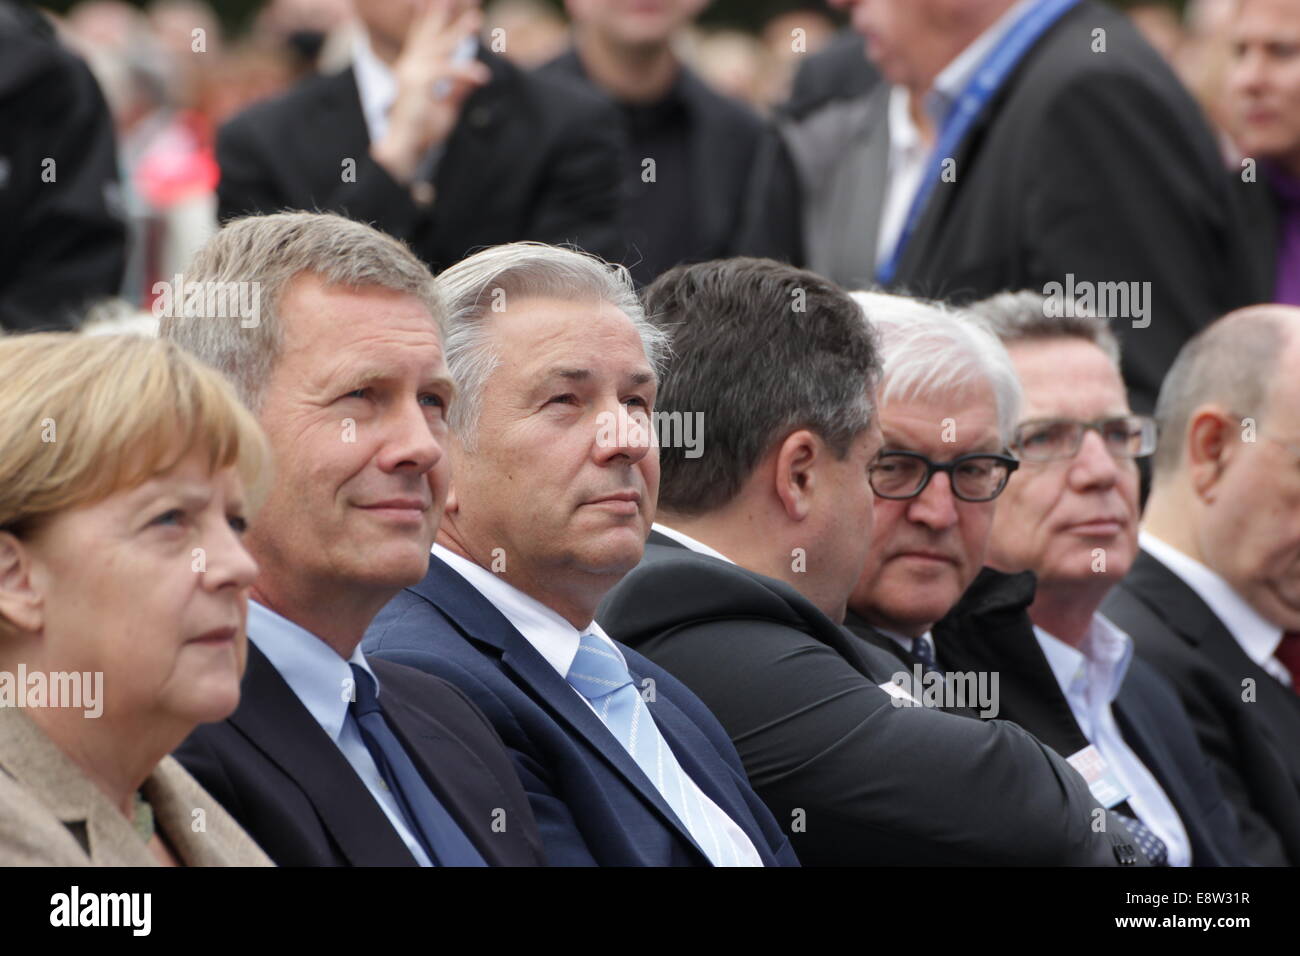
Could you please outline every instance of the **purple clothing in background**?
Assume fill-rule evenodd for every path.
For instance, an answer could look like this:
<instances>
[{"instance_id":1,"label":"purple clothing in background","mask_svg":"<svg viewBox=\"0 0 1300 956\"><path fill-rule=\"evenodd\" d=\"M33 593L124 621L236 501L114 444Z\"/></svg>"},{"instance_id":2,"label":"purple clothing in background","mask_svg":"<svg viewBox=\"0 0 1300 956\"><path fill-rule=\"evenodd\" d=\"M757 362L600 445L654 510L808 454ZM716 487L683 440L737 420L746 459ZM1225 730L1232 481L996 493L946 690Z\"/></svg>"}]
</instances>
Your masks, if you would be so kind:
<instances>
[{"instance_id":1,"label":"purple clothing in background","mask_svg":"<svg viewBox=\"0 0 1300 956\"><path fill-rule=\"evenodd\" d=\"M1279 202L1279 229L1274 302L1300 306L1300 179L1271 165L1263 166Z\"/></svg>"}]
</instances>

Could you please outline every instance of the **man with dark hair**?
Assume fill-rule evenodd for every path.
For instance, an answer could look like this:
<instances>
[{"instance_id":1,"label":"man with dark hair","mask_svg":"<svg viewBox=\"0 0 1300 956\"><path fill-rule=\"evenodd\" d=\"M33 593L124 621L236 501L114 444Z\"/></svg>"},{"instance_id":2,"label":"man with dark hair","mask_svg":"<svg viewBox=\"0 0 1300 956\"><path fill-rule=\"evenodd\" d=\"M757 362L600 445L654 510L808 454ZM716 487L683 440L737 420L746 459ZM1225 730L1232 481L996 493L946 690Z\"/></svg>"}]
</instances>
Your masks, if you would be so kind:
<instances>
[{"instance_id":1,"label":"man with dark hair","mask_svg":"<svg viewBox=\"0 0 1300 956\"><path fill-rule=\"evenodd\" d=\"M774 131L749 108L713 90L682 61L674 48L685 29L707 4L707 0L671 0L650 6L632 6L621 0L565 0L574 25L574 47L540 71L573 79L613 99L623 119L631 148L622 165L626 251L623 258L638 283L646 284L672 265L738 254L762 255L794 261L800 259L797 190L790 162Z\"/></svg>"},{"instance_id":2,"label":"man with dark hair","mask_svg":"<svg viewBox=\"0 0 1300 956\"><path fill-rule=\"evenodd\" d=\"M854 301L824 278L767 260L736 259L671 269L645 292L647 314L674 333L675 357L660 390L661 415L699 416L707 430L702 450L664 446L660 517L640 565L613 590L598 617L607 629L679 677L711 708L733 739L754 787L790 830L802 860L814 864L1105 864L1145 862L1121 824L1093 801L1083 780L1062 759L1013 724L977 721L921 707L890 680L899 671L898 661L843 629L844 609L871 547L873 460L881 445L874 391L882 368L873 332Z\"/></svg>"},{"instance_id":3,"label":"man with dark hair","mask_svg":"<svg viewBox=\"0 0 1300 956\"><path fill-rule=\"evenodd\" d=\"M530 75L477 43L479 0L443 0L418 7L405 0L357 0L357 13L365 29L354 44L353 66L340 74L310 78L279 98L252 107L226 124L217 136L219 218L289 208L330 210L370 223L407 242L434 271L445 269L477 247L518 240L568 242L611 258L622 252L619 230L618 163L622 144L617 114L594 94L562 79Z\"/></svg>"},{"instance_id":4,"label":"man with dark hair","mask_svg":"<svg viewBox=\"0 0 1300 956\"><path fill-rule=\"evenodd\" d=\"M1162 386L1156 413L1161 432L1152 488L1132 569L1106 601L1102 611L1134 637L1138 651L1175 686L1230 800L1235 805L1250 852L1261 863L1300 865L1300 468L1300 308L1274 305L1238 310L1210 326L1185 346Z\"/></svg>"}]
</instances>

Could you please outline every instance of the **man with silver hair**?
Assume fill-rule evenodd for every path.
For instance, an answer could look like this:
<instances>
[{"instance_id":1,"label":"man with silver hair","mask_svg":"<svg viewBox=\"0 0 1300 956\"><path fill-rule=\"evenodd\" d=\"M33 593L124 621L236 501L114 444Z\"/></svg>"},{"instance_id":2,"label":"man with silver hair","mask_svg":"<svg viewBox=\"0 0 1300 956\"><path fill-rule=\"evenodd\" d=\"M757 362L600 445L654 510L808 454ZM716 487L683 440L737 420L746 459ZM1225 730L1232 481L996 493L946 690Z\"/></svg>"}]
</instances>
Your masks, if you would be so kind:
<instances>
[{"instance_id":1,"label":"man with silver hair","mask_svg":"<svg viewBox=\"0 0 1300 956\"><path fill-rule=\"evenodd\" d=\"M1300 308L1275 304L1239 310L1218 320L1186 345L1164 382L1156 408L1162 437L1156 455L1152 491L1139 540L1141 549L1130 572L1108 598L1103 611L1133 635L1139 653L1176 687L1227 792L1239 814L1249 850L1262 864L1300 865L1300 467Z\"/></svg>"},{"instance_id":2,"label":"man with silver hair","mask_svg":"<svg viewBox=\"0 0 1300 956\"><path fill-rule=\"evenodd\" d=\"M627 269L576 252L529 242L487 248L441 274L436 283L449 308L447 361L463 395L449 422L454 483L427 576L393 600L372 625L365 646L377 656L417 667L453 682L481 707L511 750L542 830L548 862L553 865L795 865L788 839L750 786L732 744L713 716L685 686L630 648L612 641L593 619L602 597L640 560L658 499L659 469L652 416L666 336L645 319Z\"/></svg>"},{"instance_id":3,"label":"man with silver hair","mask_svg":"<svg viewBox=\"0 0 1300 956\"><path fill-rule=\"evenodd\" d=\"M953 608L981 573L996 502L1020 462L1007 452L1021 407L1021 387L1005 351L995 337L974 323L935 304L878 292L853 293L881 337L884 371L879 396L884 446L876 462L874 544L851 598L845 624L861 636L897 653L906 663L933 669L937 660L931 628ZM996 572L987 571L976 593L982 593Z\"/></svg>"},{"instance_id":4,"label":"man with silver hair","mask_svg":"<svg viewBox=\"0 0 1300 956\"><path fill-rule=\"evenodd\" d=\"M935 631L938 659L955 670L1000 671L1002 712L1062 754L1088 779L1096 799L1120 816L1153 862L1171 865L1238 865L1248 862L1236 821L1174 691L1153 668L1133 658L1133 641L1097 611L1106 595L1130 568L1137 549L1138 459L1155 450L1155 423L1130 411L1119 367L1117 342L1106 321L1051 307L1043 295L1006 292L969 308L1004 343L1023 390L1022 412L1009 443L1022 462L993 515L987 562L1003 574L963 600Z\"/></svg>"},{"instance_id":5,"label":"man with silver hair","mask_svg":"<svg viewBox=\"0 0 1300 956\"><path fill-rule=\"evenodd\" d=\"M248 608L249 655L239 707L225 722L200 726L179 749L177 757L280 865L536 865L541 862L540 837L509 757L478 711L446 681L363 655L359 646L370 620L396 592L424 575L448 490L445 414L456 390L446 368L440 323L445 313L427 269L402 243L370 227L335 215L288 213L232 221L207 242L170 294L160 333L227 374L268 435L275 459L274 485L244 541L259 564ZM181 500L166 518L182 534L194 504ZM177 554L200 571L204 557L185 546Z\"/></svg>"}]
</instances>

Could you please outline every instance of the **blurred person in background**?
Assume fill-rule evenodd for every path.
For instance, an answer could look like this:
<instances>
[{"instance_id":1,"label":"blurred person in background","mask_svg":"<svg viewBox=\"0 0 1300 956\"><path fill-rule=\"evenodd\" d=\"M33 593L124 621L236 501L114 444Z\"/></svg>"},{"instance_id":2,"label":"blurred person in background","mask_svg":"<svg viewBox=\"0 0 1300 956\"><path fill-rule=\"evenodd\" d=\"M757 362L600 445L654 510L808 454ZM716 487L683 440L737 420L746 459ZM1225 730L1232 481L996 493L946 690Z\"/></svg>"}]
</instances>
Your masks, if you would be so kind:
<instances>
[{"instance_id":1,"label":"blurred person in background","mask_svg":"<svg viewBox=\"0 0 1300 956\"><path fill-rule=\"evenodd\" d=\"M1234 162L1239 158L1230 139L1226 76L1233 57L1231 27L1238 0L1189 0L1184 10L1184 38L1176 60L1178 73L1201 105L1219 139L1222 152Z\"/></svg>"},{"instance_id":2,"label":"blurred person in background","mask_svg":"<svg viewBox=\"0 0 1300 956\"><path fill-rule=\"evenodd\" d=\"M1183 23L1171 0L1141 0L1126 7L1125 12L1149 44L1172 66L1176 67L1185 41Z\"/></svg>"},{"instance_id":3,"label":"blurred person in background","mask_svg":"<svg viewBox=\"0 0 1300 956\"><path fill-rule=\"evenodd\" d=\"M574 244L609 258L620 254L619 190L620 123L611 105L574 83L524 72L478 40L482 17L477 0L355 0L356 13L365 30L354 38L353 65L341 73L311 77L278 98L256 105L233 119L218 132L219 218L288 208L328 210L370 223L403 240L436 271L455 263L475 247L525 239Z\"/></svg>"},{"instance_id":4,"label":"blurred person in background","mask_svg":"<svg viewBox=\"0 0 1300 956\"><path fill-rule=\"evenodd\" d=\"M126 252L126 228L122 219L113 124L96 79L83 61L56 40L51 25L31 8L0 0L0 220L6 225L0 240L0 330L67 329L77 324L80 310L92 300L117 294L121 286Z\"/></svg>"},{"instance_id":5,"label":"blurred person in background","mask_svg":"<svg viewBox=\"0 0 1300 956\"><path fill-rule=\"evenodd\" d=\"M563 16L550 4L542 0L496 0L485 6L485 33L491 37L500 36L503 42L502 55L523 69L535 69L562 54L568 45L568 26ZM499 29L504 33L494 34Z\"/></svg>"},{"instance_id":6,"label":"blurred person in background","mask_svg":"<svg viewBox=\"0 0 1300 956\"><path fill-rule=\"evenodd\" d=\"M121 866L270 865L266 855L168 753L199 724L223 719L237 707L247 654L246 629L249 593L258 567L240 539L267 484L270 457L264 436L221 375L169 343L126 334L92 339L61 332L0 339L0 402L7 412L0 440L0 669L11 692L0 707L0 865Z\"/></svg>"},{"instance_id":7,"label":"blurred person in background","mask_svg":"<svg viewBox=\"0 0 1300 956\"><path fill-rule=\"evenodd\" d=\"M888 82L863 93L848 116L831 116L839 101L782 124L802 185L807 264L844 285L900 288L958 304L1007 289L1046 288L1050 285L1118 283L1130 299L1112 309L1125 348L1125 377L1135 409L1149 412L1162 377L1182 343L1216 315L1260 296L1216 144L1189 93L1124 15L1095 0L844 0L873 60Z\"/></svg>"},{"instance_id":8,"label":"blurred person in background","mask_svg":"<svg viewBox=\"0 0 1300 956\"><path fill-rule=\"evenodd\" d=\"M1243 158L1235 186L1251 219L1252 262L1269 298L1278 303L1300 305L1300 0L1240 0L1231 27L1233 58L1228 74L1229 127Z\"/></svg>"},{"instance_id":9,"label":"blurred person in background","mask_svg":"<svg viewBox=\"0 0 1300 956\"><path fill-rule=\"evenodd\" d=\"M772 106L784 102L789 98L796 69L808 56L812 56L823 50L834 35L834 26L825 14L817 10L797 9L778 14L767 21L761 32L762 44L768 55L768 67L763 95L765 105Z\"/></svg>"},{"instance_id":10,"label":"blurred person in background","mask_svg":"<svg viewBox=\"0 0 1300 956\"><path fill-rule=\"evenodd\" d=\"M731 29L705 30L693 29L687 31L685 40L680 46L680 55L711 87L723 95L748 105L759 113L771 107L768 77L771 65L768 53L758 38L747 32Z\"/></svg>"},{"instance_id":11,"label":"blurred person in background","mask_svg":"<svg viewBox=\"0 0 1300 956\"><path fill-rule=\"evenodd\" d=\"M789 162L773 131L752 110L710 89L673 49L685 29L707 7L707 0L667 0L653 5L626 0L565 0L574 25L574 48L541 70L542 74L575 79L613 100L621 115L629 149L621 164L626 249L621 255L638 283L644 284L678 263L745 254L763 255L794 262L800 258L795 180Z\"/></svg>"}]
</instances>

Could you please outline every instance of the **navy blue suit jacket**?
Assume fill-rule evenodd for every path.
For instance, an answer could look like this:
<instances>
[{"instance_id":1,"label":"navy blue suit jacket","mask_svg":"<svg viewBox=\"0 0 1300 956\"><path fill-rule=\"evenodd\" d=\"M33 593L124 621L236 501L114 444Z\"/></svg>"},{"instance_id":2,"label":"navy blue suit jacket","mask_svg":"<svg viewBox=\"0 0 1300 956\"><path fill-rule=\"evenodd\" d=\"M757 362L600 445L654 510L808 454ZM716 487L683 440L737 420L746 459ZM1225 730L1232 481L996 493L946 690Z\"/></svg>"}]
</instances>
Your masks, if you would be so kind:
<instances>
[{"instance_id":1,"label":"navy blue suit jacket","mask_svg":"<svg viewBox=\"0 0 1300 956\"><path fill-rule=\"evenodd\" d=\"M642 771L585 702L491 602L436 555L423 582L400 593L375 619L362 645L368 654L424 670L458 686L477 704L507 744L537 819L550 865L708 865L707 858ZM685 772L749 837L766 865L798 865L786 835L750 786L730 738L702 702L674 677L628 647L618 645L658 727Z\"/></svg>"}]
</instances>

